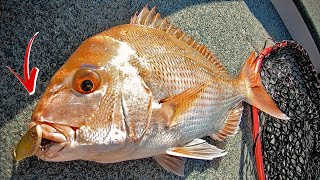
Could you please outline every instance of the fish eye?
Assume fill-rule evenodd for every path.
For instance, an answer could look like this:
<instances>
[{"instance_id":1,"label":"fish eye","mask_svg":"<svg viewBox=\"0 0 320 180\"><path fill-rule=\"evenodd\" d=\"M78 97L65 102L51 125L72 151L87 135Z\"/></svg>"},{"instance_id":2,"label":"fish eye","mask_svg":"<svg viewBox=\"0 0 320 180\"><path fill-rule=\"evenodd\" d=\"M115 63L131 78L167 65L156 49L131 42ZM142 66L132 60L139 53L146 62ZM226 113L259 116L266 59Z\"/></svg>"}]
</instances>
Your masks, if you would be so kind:
<instances>
[{"instance_id":1,"label":"fish eye","mask_svg":"<svg viewBox=\"0 0 320 180\"><path fill-rule=\"evenodd\" d=\"M88 94L93 92L99 87L100 83L100 76L94 71L90 69L82 69L75 73L73 83L73 88L78 92L82 94Z\"/></svg>"},{"instance_id":2,"label":"fish eye","mask_svg":"<svg viewBox=\"0 0 320 180\"><path fill-rule=\"evenodd\" d=\"M81 85L80 85L82 90L86 92L88 92L92 90L93 86L93 82L90 80L85 80L83 81L82 81Z\"/></svg>"}]
</instances>

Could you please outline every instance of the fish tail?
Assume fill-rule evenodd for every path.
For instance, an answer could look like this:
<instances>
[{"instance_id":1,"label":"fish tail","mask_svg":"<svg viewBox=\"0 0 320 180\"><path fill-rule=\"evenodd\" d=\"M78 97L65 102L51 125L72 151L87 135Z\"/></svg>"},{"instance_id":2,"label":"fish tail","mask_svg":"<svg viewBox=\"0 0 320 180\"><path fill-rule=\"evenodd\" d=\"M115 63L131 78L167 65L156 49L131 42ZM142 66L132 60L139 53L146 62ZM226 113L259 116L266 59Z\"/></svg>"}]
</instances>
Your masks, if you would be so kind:
<instances>
[{"instance_id":1,"label":"fish tail","mask_svg":"<svg viewBox=\"0 0 320 180\"><path fill-rule=\"evenodd\" d=\"M261 79L259 72L257 69L259 65L258 64L255 57L255 53L253 51L245 63L240 73L240 84L245 86L245 98L244 100L248 103L258 108L268 114L279 119L283 119L286 120L291 119L281 111L277 106L269 94L268 94L263 85Z\"/></svg>"}]
</instances>

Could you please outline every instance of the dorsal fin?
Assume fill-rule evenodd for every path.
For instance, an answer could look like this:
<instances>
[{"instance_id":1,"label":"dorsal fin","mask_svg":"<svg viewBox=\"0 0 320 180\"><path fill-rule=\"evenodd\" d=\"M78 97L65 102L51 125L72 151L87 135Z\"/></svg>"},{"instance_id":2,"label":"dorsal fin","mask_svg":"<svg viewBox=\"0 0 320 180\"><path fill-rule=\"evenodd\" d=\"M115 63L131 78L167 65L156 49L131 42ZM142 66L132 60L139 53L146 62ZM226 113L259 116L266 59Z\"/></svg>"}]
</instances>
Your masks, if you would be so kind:
<instances>
[{"instance_id":1,"label":"dorsal fin","mask_svg":"<svg viewBox=\"0 0 320 180\"><path fill-rule=\"evenodd\" d=\"M203 45L198 43L189 35L181 30L180 28L176 27L170 23L167 17L163 18L161 18L160 14L156 12L156 7L154 7L149 11L148 7L146 5L141 11L139 14L137 11L133 17L131 17L130 24L134 24L146 26L152 28L161 30L165 32L170 35L171 35L184 42L202 54L207 60L213 64L213 66L217 68L218 70L227 72L226 69L217 58L208 48Z\"/></svg>"}]
</instances>

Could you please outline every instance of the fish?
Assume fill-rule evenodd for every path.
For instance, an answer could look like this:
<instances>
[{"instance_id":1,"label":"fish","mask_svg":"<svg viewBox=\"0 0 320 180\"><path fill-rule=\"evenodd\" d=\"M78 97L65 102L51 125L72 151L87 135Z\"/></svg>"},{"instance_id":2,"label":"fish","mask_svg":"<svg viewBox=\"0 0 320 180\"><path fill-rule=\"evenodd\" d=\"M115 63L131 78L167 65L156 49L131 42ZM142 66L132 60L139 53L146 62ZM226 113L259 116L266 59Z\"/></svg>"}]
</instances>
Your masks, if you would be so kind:
<instances>
[{"instance_id":1,"label":"fish","mask_svg":"<svg viewBox=\"0 0 320 180\"><path fill-rule=\"evenodd\" d=\"M209 136L222 142L226 137L237 133L244 101L275 117L283 120L290 119L276 105L262 85L260 75L254 70L258 67L254 53L250 54L239 75L231 76L221 62L210 50L164 18L153 8L144 7L140 12L133 15L129 23L112 27L85 40L54 75L50 81L48 86L34 109L29 127L31 131L34 126L42 128L42 141L35 155L45 161L56 162L78 160L78 159L103 163L111 163L153 157L163 168L180 176L184 176L184 163L186 158L209 160L226 155L228 153L200 138ZM23 143L30 144L35 142L22 138Z\"/></svg>"}]
</instances>

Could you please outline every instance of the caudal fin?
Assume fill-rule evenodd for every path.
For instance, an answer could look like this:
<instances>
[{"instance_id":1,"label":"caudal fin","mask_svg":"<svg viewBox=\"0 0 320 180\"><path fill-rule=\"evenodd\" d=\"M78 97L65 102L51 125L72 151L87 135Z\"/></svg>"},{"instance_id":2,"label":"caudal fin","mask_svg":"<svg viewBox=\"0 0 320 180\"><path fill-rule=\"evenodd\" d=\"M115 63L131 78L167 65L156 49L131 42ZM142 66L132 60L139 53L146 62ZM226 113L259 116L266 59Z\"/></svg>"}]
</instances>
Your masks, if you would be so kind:
<instances>
[{"instance_id":1,"label":"caudal fin","mask_svg":"<svg viewBox=\"0 0 320 180\"><path fill-rule=\"evenodd\" d=\"M271 97L266 91L261 81L261 78L258 71L257 66L258 64L255 57L255 53L253 52L245 63L241 71L240 75L241 81L243 81L246 87L246 96L245 101L254 106L258 108L268 114L277 118L286 120L291 119L286 115L277 107L275 103Z\"/></svg>"}]
</instances>

